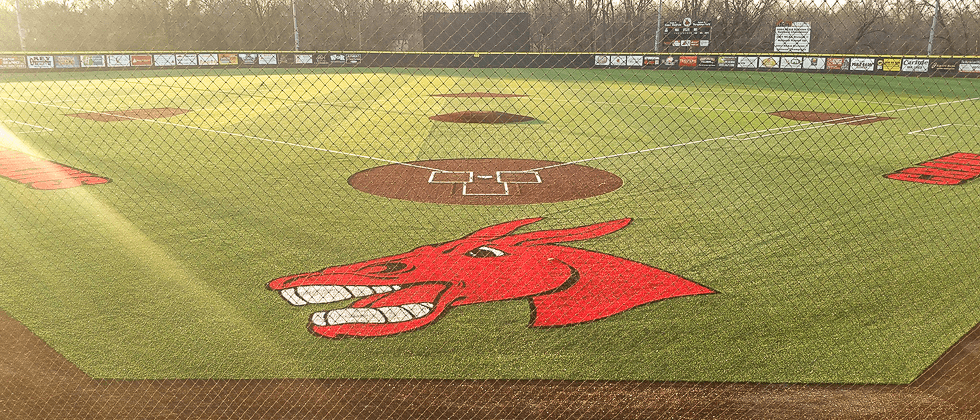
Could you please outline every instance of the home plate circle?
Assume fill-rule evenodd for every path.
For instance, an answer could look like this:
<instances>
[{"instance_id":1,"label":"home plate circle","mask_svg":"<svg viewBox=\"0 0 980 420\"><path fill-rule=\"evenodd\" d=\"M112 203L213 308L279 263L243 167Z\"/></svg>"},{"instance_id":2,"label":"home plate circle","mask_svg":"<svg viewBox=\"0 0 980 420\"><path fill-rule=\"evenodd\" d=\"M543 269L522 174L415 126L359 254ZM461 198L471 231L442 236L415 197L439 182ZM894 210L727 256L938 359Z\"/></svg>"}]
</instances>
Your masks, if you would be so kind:
<instances>
[{"instance_id":1,"label":"home plate circle","mask_svg":"<svg viewBox=\"0 0 980 420\"><path fill-rule=\"evenodd\" d=\"M387 165L368 169L354 174L348 179L348 183L357 190L378 196L419 202L468 205L509 205L559 202L593 197L614 191L623 185L622 179L612 173L581 165L539 160L486 158L482 159L452 159L419 161Z\"/></svg>"}]
</instances>

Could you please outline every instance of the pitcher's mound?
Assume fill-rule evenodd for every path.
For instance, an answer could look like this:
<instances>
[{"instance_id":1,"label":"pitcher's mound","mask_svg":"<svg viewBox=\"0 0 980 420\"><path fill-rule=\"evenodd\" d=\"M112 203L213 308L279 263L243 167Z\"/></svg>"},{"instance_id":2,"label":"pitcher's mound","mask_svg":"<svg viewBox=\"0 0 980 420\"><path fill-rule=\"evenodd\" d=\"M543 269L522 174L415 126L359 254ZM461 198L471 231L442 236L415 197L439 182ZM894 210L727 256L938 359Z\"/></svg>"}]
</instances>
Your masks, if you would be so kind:
<instances>
[{"instance_id":1,"label":"pitcher's mound","mask_svg":"<svg viewBox=\"0 0 980 420\"><path fill-rule=\"evenodd\" d=\"M834 113L827 113L808 111L789 110L769 113L772 115L792 120L812 122L820 122L834 124L863 125L881 121L893 119L889 117L883 117L872 115L857 115Z\"/></svg>"},{"instance_id":2,"label":"pitcher's mound","mask_svg":"<svg viewBox=\"0 0 980 420\"><path fill-rule=\"evenodd\" d=\"M357 190L378 196L419 202L470 205L504 205L546 203L573 200L596 196L616 190L623 185L622 179L611 173L586 166L548 161L516 159L449 159L411 162L376 167L356 173L348 179L348 183Z\"/></svg>"},{"instance_id":3,"label":"pitcher's mound","mask_svg":"<svg viewBox=\"0 0 980 420\"><path fill-rule=\"evenodd\" d=\"M457 123L503 124L506 123L516 123L520 122L533 121L534 117L493 111L464 111L454 113L430 116L429 119L437 121Z\"/></svg>"},{"instance_id":4,"label":"pitcher's mound","mask_svg":"<svg viewBox=\"0 0 980 420\"><path fill-rule=\"evenodd\" d=\"M190 110L174 108L153 108L151 109L137 109L82 113L70 114L66 114L69 116L93 120L103 122L142 120L165 118L190 112Z\"/></svg>"},{"instance_id":5,"label":"pitcher's mound","mask_svg":"<svg viewBox=\"0 0 980 420\"><path fill-rule=\"evenodd\" d=\"M498 93L476 92L471 92L467 93L441 94L435 94L430 96L438 97L457 98L503 98L520 97L524 97L527 95L517 94L504 94Z\"/></svg>"}]
</instances>

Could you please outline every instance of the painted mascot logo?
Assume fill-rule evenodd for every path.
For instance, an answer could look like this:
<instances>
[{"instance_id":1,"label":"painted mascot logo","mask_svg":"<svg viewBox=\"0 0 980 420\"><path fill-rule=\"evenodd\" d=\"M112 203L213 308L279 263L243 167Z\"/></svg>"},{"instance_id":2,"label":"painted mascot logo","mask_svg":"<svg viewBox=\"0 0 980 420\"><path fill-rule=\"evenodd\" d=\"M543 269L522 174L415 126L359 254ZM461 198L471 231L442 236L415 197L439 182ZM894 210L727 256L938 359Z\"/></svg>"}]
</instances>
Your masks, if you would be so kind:
<instances>
[{"instance_id":1,"label":"painted mascot logo","mask_svg":"<svg viewBox=\"0 0 980 420\"><path fill-rule=\"evenodd\" d=\"M386 336L417 329L435 322L452 307L505 300L530 299L532 312L530 327L557 327L598 320L652 302L674 297L714 293L710 289L676 275L640 263L601 253L554 244L598 237L620 230L632 221L628 218L574 228L511 234L514 230L542 219L534 218L508 222L484 228L460 239L441 244L427 245L406 253L276 279L267 285L292 305L322 304L357 299L346 308L313 313L308 326L312 333L329 338Z\"/></svg>"}]
</instances>

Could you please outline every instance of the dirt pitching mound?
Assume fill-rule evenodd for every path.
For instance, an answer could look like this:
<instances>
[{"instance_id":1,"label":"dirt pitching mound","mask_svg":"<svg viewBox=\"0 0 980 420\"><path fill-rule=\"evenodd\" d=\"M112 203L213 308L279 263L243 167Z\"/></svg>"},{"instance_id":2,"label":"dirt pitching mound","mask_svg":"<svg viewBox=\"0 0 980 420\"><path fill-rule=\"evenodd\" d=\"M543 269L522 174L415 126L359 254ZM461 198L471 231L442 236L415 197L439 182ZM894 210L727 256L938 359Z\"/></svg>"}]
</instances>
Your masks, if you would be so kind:
<instances>
[{"instance_id":1,"label":"dirt pitching mound","mask_svg":"<svg viewBox=\"0 0 980 420\"><path fill-rule=\"evenodd\" d=\"M614 191L623 185L622 179L612 173L585 166L548 161L515 159L449 159L411 162L376 167L356 173L348 179L348 183L359 191L383 197L420 202L465 205L506 205L560 202L596 196Z\"/></svg>"},{"instance_id":2,"label":"dirt pitching mound","mask_svg":"<svg viewBox=\"0 0 980 420\"><path fill-rule=\"evenodd\" d=\"M69 116L93 120L103 122L142 120L156 119L165 118L190 112L190 110L175 108L153 108L151 109L137 109L97 112L66 114Z\"/></svg>"},{"instance_id":3,"label":"dirt pitching mound","mask_svg":"<svg viewBox=\"0 0 980 420\"><path fill-rule=\"evenodd\" d=\"M429 119L437 121L457 123L497 124L526 122L535 120L535 118L527 116L493 111L463 111L454 113L430 116Z\"/></svg>"},{"instance_id":4,"label":"dirt pitching mound","mask_svg":"<svg viewBox=\"0 0 980 420\"><path fill-rule=\"evenodd\" d=\"M434 97L459 98L502 98L521 97L525 97L528 95L516 94L504 94L498 93L476 92L472 92L468 93L440 94L430 95Z\"/></svg>"},{"instance_id":5,"label":"dirt pitching mound","mask_svg":"<svg viewBox=\"0 0 980 420\"><path fill-rule=\"evenodd\" d=\"M834 113L827 113L808 111L789 110L770 113L771 115L793 120L812 122L820 122L834 124L863 125L881 121L893 119L889 117L883 117L871 115L857 115Z\"/></svg>"}]
</instances>

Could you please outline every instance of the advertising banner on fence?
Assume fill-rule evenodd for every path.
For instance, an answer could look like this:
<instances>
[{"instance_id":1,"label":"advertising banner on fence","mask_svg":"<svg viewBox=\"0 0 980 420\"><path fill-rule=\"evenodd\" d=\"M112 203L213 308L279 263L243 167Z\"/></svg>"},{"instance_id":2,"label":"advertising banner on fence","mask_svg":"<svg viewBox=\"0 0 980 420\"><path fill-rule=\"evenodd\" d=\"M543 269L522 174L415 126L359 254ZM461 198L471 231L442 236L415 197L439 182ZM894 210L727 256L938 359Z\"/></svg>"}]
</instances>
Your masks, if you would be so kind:
<instances>
[{"instance_id":1,"label":"advertising banner on fence","mask_svg":"<svg viewBox=\"0 0 980 420\"><path fill-rule=\"evenodd\" d=\"M198 54L198 65L205 66L215 66L219 64L218 58L218 54L208 53Z\"/></svg>"},{"instance_id":2,"label":"advertising banner on fence","mask_svg":"<svg viewBox=\"0 0 980 420\"><path fill-rule=\"evenodd\" d=\"M54 68L54 56L28 56L27 58L28 68L35 69L49 69Z\"/></svg>"},{"instance_id":3,"label":"advertising banner on fence","mask_svg":"<svg viewBox=\"0 0 980 420\"><path fill-rule=\"evenodd\" d=\"M870 58L863 57L861 58L851 58L849 70L854 71L871 71L875 70L875 58Z\"/></svg>"},{"instance_id":4,"label":"advertising banner on fence","mask_svg":"<svg viewBox=\"0 0 980 420\"><path fill-rule=\"evenodd\" d=\"M780 57L780 63L779 67L785 69L802 69L803 65L803 57Z\"/></svg>"},{"instance_id":5,"label":"advertising banner on fence","mask_svg":"<svg viewBox=\"0 0 980 420\"><path fill-rule=\"evenodd\" d=\"M143 54L139 55L131 55L131 66L147 67L152 66L153 62L152 56L148 54Z\"/></svg>"},{"instance_id":6,"label":"advertising banner on fence","mask_svg":"<svg viewBox=\"0 0 980 420\"><path fill-rule=\"evenodd\" d=\"M78 56L72 55L60 55L55 57L55 68L80 68L79 60Z\"/></svg>"},{"instance_id":7,"label":"advertising banner on fence","mask_svg":"<svg viewBox=\"0 0 980 420\"><path fill-rule=\"evenodd\" d=\"M759 67L759 58L754 56L740 56L737 60L737 67L747 69L755 69Z\"/></svg>"},{"instance_id":8,"label":"advertising banner on fence","mask_svg":"<svg viewBox=\"0 0 980 420\"><path fill-rule=\"evenodd\" d=\"M962 60L959 64L958 71L964 73L980 73L980 60Z\"/></svg>"},{"instance_id":9,"label":"advertising banner on fence","mask_svg":"<svg viewBox=\"0 0 980 420\"><path fill-rule=\"evenodd\" d=\"M168 67L175 66L177 62L176 55L174 54L157 54L153 56L154 58L154 66L161 67Z\"/></svg>"},{"instance_id":10,"label":"advertising banner on fence","mask_svg":"<svg viewBox=\"0 0 980 420\"><path fill-rule=\"evenodd\" d=\"M238 53L239 61L239 65L253 65L257 64L258 60L258 55L253 53Z\"/></svg>"},{"instance_id":11,"label":"advertising banner on fence","mask_svg":"<svg viewBox=\"0 0 980 420\"><path fill-rule=\"evenodd\" d=\"M929 59L903 59L901 71L904 72L916 72L923 73L928 71L929 67Z\"/></svg>"},{"instance_id":12,"label":"advertising banner on fence","mask_svg":"<svg viewBox=\"0 0 980 420\"><path fill-rule=\"evenodd\" d=\"M258 65L274 65L278 64L277 54L258 54Z\"/></svg>"},{"instance_id":13,"label":"advertising banner on fence","mask_svg":"<svg viewBox=\"0 0 980 420\"><path fill-rule=\"evenodd\" d=\"M101 55L80 55L80 63L81 67L85 68L106 67L105 56Z\"/></svg>"},{"instance_id":14,"label":"advertising banner on fence","mask_svg":"<svg viewBox=\"0 0 980 420\"><path fill-rule=\"evenodd\" d=\"M24 56L16 55L0 55L0 69L22 69L27 68L27 62Z\"/></svg>"},{"instance_id":15,"label":"advertising banner on fence","mask_svg":"<svg viewBox=\"0 0 980 420\"><path fill-rule=\"evenodd\" d=\"M826 67L826 58L822 57L806 57L803 61L803 69L810 70L824 70Z\"/></svg>"},{"instance_id":16,"label":"advertising banner on fence","mask_svg":"<svg viewBox=\"0 0 980 420\"><path fill-rule=\"evenodd\" d=\"M176 57L176 65L181 66L197 66L198 64L197 54L176 54L175 59Z\"/></svg>"},{"instance_id":17,"label":"advertising banner on fence","mask_svg":"<svg viewBox=\"0 0 980 420\"><path fill-rule=\"evenodd\" d=\"M219 65L238 65L238 56L235 54L218 54L218 61Z\"/></svg>"}]
</instances>

